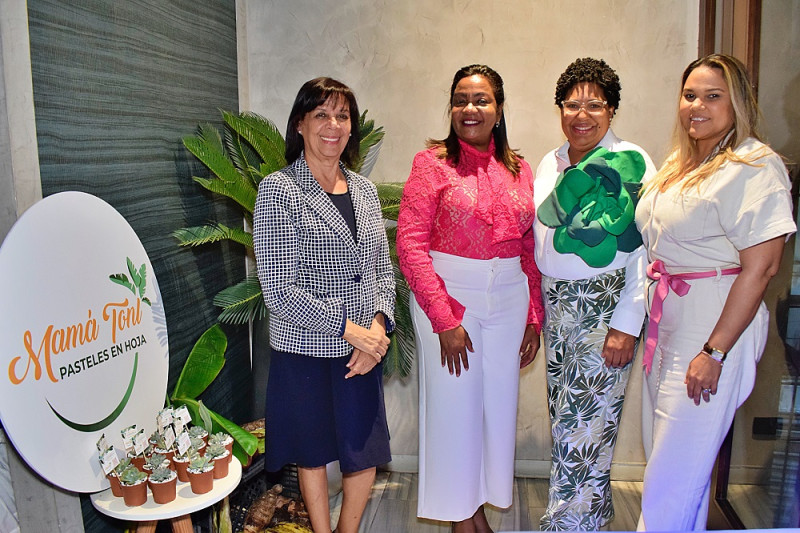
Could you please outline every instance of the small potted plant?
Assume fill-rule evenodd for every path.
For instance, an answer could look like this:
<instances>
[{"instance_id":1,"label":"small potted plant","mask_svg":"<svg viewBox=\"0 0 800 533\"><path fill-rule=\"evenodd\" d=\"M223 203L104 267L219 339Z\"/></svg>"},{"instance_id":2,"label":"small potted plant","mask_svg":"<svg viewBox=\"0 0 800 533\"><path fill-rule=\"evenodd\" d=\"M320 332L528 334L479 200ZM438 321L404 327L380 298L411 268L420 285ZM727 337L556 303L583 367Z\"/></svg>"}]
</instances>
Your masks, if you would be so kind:
<instances>
[{"instance_id":1,"label":"small potted plant","mask_svg":"<svg viewBox=\"0 0 800 533\"><path fill-rule=\"evenodd\" d=\"M166 467L161 466L154 469L148 480L148 484L152 492L154 501L159 504L164 504L173 501L176 497L177 473Z\"/></svg>"},{"instance_id":2,"label":"small potted plant","mask_svg":"<svg viewBox=\"0 0 800 533\"><path fill-rule=\"evenodd\" d=\"M193 426L188 429L189 436L191 437L203 439L203 440L207 445L209 434L202 426Z\"/></svg>"},{"instance_id":3,"label":"small potted plant","mask_svg":"<svg viewBox=\"0 0 800 533\"><path fill-rule=\"evenodd\" d=\"M174 454L174 449L167 446L165 437L161 434L154 434L155 441L153 444L153 454L160 454L166 457L171 466L171 460Z\"/></svg>"},{"instance_id":4,"label":"small potted plant","mask_svg":"<svg viewBox=\"0 0 800 533\"><path fill-rule=\"evenodd\" d=\"M119 476L127 467L131 465L129 458L125 458L119 462L117 466L107 475L112 493L116 497L122 497L122 490L120 485Z\"/></svg>"},{"instance_id":5,"label":"small potted plant","mask_svg":"<svg viewBox=\"0 0 800 533\"><path fill-rule=\"evenodd\" d=\"M131 464L141 471L143 471L144 464L146 459L144 452L139 454L131 453L133 452L128 452L126 457L130 462Z\"/></svg>"},{"instance_id":6,"label":"small potted plant","mask_svg":"<svg viewBox=\"0 0 800 533\"><path fill-rule=\"evenodd\" d=\"M200 455L205 455L206 443L202 438L196 437L190 437L191 447L194 450Z\"/></svg>"},{"instance_id":7,"label":"small potted plant","mask_svg":"<svg viewBox=\"0 0 800 533\"><path fill-rule=\"evenodd\" d=\"M148 457L143 467L143 471L148 474L152 472L156 469L160 467L169 467L170 461L162 454L155 453Z\"/></svg>"},{"instance_id":8,"label":"small potted plant","mask_svg":"<svg viewBox=\"0 0 800 533\"><path fill-rule=\"evenodd\" d=\"M195 455L190 462L187 470L192 492L196 494L203 494L209 492L213 486L213 472L214 468L213 461L208 457L199 455Z\"/></svg>"},{"instance_id":9,"label":"small potted plant","mask_svg":"<svg viewBox=\"0 0 800 533\"><path fill-rule=\"evenodd\" d=\"M207 448L205 456L213 460L214 467L214 471L213 475L214 479L221 479L227 476L229 469L229 461L230 453L222 444L216 443L211 443Z\"/></svg>"},{"instance_id":10,"label":"small potted plant","mask_svg":"<svg viewBox=\"0 0 800 533\"><path fill-rule=\"evenodd\" d=\"M224 446L230 453L228 457L228 462L230 462L232 455L232 449L234 440L232 436L226 433L222 432L218 432L213 434L209 437L209 445L214 444L220 444Z\"/></svg>"},{"instance_id":11,"label":"small potted plant","mask_svg":"<svg viewBox=\"0 0 800 533\"><path fill-rule=\"evenodd\" d=\"M189 464L193 456L197 453L190 447L184 454L180 454L176 451L172 459L172 463L177 474L178 478L181 482L189 482L189 479L187 471Z\"/></svg>"},{"instance_id":12,"label":"small potted plant","mask_svg":"<svg viewBox=\"0 0 800 533\"><path fill-rule=\"evenodd\" d=\"M141 471L133 465L129 465L119 476L122 493L125 505L132 507L141 505L145 503L147 499L147 474Z\"/></svg>"}]
</instances>

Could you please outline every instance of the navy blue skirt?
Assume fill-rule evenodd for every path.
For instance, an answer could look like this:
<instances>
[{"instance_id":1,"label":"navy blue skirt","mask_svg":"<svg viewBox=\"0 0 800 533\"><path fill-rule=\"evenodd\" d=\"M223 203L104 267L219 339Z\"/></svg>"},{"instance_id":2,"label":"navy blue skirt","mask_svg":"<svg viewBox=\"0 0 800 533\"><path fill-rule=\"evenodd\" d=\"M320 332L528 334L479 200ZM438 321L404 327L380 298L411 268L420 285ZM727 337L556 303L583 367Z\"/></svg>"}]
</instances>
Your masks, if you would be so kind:
<instances>
[{"instance_id":1,"label":"navy blue skirt","mask_svg":"<svg viewBox=\"0 0 800 533\"><path fill-rule=\"evenodd\" d=\"M351 357L320 358L282 352L272 349L266 394L265 437L266 467L268 471L279 471L285 464L293 463L306 468L319 467L338 459L342 473L356 472L387 463L391 460L382 383L382 364L377 365L369 374L343 379L350 370L345 366Z\"/></svg>"}]
</instances>

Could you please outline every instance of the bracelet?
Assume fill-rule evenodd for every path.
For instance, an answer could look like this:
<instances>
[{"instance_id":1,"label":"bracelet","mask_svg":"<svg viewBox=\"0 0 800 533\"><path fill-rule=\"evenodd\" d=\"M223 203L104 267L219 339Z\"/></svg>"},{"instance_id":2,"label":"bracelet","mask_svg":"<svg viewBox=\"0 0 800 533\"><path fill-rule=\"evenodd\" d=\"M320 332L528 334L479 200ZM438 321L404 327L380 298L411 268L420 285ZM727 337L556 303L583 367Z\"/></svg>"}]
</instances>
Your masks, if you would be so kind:
<instances>
[{"instance_id":1,"label":"bracelet","mask_svg":"<svg viewBox=\"0 0 800 533\"><path fill-rule=\"evenodd\" d=\"M712 347L706 342L703 347L702 352L706 354L721 365L723 364L727 356L727 352Z\"/></svg>"}]
</instances>

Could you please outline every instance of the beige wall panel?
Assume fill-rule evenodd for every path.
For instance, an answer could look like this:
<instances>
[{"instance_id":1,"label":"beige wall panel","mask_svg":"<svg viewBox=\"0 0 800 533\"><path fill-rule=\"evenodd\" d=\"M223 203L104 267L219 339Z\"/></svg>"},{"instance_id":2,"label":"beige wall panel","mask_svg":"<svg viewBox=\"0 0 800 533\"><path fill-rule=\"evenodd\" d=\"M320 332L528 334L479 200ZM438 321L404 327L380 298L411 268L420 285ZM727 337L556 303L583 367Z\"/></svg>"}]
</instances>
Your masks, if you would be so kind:
<instances>
[{"instance_id":1,"label":"beige wall panel","mask_svg":"<svg viewBox=\"0 0 800 533\"><path fill-rule=\"evenodd\" d=\"M553 97L557 77L577 57L593 56L605 59L619 73L623 88L620 109L613 126L617 134L644 147L659 165L665 153L674 123L680 73L696 57L699 14L695 0L660 2L644 0L570 1L488 0L479 3L456 0L439 2L409 0L401 2L345 0L339 2L239 0L240 25L242 86L239 90L243 107L269 117L284 131L291 105L301 84L314 76L330 75L352 86L360 104L387 132L378 163L369 178L378 181L405 181L415 152L423 148L426 137L445 137L449 123L446 110L452 76L459 67L473 63L487 63L504 77L510 140L535 168L543 154L564 142ZM518 471L546 475L549 469L550 437L546 400L543 357L541 353L532 367L522 373L518 431ZM417 374L408 379L387 381L386 394L395 468L416 468L417 442ZM616 455L615 475L622 477L640 476L643 457L640 439L641 378L637 374L631 383Z\"/></svg>"}]
</instances>

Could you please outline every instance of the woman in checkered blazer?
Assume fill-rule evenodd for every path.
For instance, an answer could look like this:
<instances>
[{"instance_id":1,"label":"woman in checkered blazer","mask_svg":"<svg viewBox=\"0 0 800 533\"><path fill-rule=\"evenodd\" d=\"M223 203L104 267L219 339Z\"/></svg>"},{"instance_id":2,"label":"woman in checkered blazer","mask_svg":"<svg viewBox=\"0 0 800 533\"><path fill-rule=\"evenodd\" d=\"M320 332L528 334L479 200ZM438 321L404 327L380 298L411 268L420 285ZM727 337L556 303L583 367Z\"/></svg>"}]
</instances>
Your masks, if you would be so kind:
<instances>
[{"instance_id":1,"label":"woman in checkered blazer","mask_svg":"<svg viewBox=\"0 0 800 533\"><path fill-rule=\"evenodd\" d=\"M382 387L381 361L390 343L387 334L393 328L394 278L376 189L372 183L347 169L359 155L358 107L350 88L331 78L317 78L302 85L289 117L286 136L287 167L264 178L260 183L254 215L254 245L258 273L268 311L271 354L266 406L266 457L268 470L275 471L289 463L297 463L300 487L315 532L330 532L326 464L338 460L343 474L343 502L337 532L356 532L375 476L376 466L391 461Z\"/></svg>"}]
</instances>

